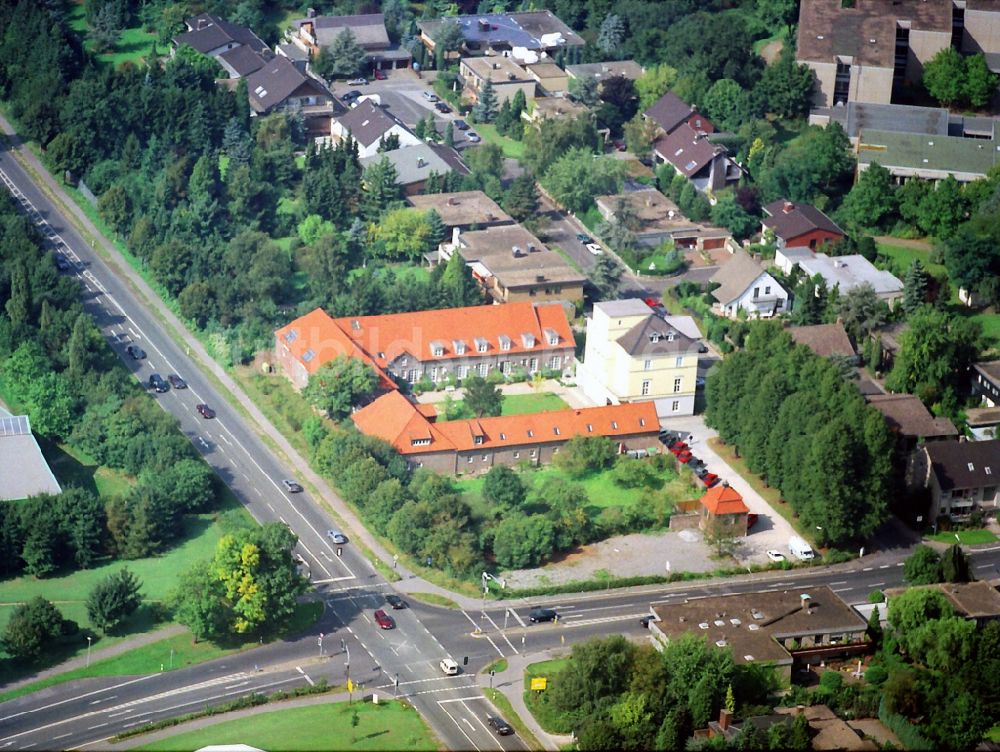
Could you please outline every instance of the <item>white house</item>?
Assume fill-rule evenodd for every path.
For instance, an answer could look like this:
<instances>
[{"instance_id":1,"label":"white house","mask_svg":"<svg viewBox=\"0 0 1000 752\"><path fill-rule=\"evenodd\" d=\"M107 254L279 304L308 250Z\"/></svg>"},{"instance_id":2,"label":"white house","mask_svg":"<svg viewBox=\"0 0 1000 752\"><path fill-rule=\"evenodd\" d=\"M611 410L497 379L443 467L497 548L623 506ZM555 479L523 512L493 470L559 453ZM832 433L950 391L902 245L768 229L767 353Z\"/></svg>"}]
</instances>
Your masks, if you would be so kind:
<instances>
[{"instance_id":1,"label":"white house","mask_svg":"<svg viewBox=\"0 0 1000 752\"><path fill-rule=\"evenodd\" d=\"M737 317L741 308L752 318L768 318L786 312L788 308L788 293L776 279L741 249L734 253L733 258L724 265L712 276L711 281L721 285L711 293L716 300L715 309L722 315L732 318Z\"/></svg>"},{"instance_id":2,"label":"white house","mask_svg":"<svg viewBox=\"0 0 1000 752\"><path fill-rule=\"evenodd\" d=\"M890 306L898 299L902 297L904 288L903 282L887 271L877 269L870 261L858 254L831 257L824 253L818 253L806 247L795 247L776 249L775 263L784 273L790 274L796 265L810 278L818 275L824 279L829 290L838 287L841 294L866 284L871 286L880 300L887 302Z\"/></svg>"},{"instance_id":3,"label":"white house","mask_svg":"<svg viewBox=\"0 0 1000 752\"><path fill-rule=\"evenodd\" d=\"M381 140L393 135L399 138L399 148L424 144L421 140L399 120L369 99L361 102L345 114L333 119L331 126L331 134L336 141L344 140L349 136L355 140L358 146L359 159L377 154Z\"/></svg>"}]
</instances>

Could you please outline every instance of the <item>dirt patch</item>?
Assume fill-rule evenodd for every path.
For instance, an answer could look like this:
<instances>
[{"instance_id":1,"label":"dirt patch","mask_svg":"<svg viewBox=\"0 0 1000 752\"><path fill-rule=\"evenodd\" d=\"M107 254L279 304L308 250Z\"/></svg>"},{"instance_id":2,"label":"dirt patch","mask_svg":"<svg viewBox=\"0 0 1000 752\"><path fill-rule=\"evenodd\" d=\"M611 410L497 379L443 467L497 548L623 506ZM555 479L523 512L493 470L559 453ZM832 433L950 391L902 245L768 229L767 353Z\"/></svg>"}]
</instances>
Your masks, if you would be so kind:
<instances>
[{"instance_id":1,"label":"dirt patch","mask_svg":"<svg viewBox=\"0 0 1000 752\"><path fill-rule=\"evenodd\" d=\"M768 43L762 47L759 54L769 65L778 58L783 48L783 40L775 40Z\"/></svg>"}]
</instances>

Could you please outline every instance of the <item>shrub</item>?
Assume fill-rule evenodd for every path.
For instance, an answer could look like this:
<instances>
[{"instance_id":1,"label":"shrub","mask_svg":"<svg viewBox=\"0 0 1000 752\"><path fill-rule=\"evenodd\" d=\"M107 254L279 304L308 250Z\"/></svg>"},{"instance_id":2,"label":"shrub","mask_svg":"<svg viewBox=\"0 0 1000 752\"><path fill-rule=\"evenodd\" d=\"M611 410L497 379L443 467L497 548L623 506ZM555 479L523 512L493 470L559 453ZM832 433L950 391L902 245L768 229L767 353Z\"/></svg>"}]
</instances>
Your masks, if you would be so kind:
<instances>
[{"instance_id":1,"label":"shrub","mask_svg":"<svg viewBox=\"0 0 1000 752\"><path fill-rule=\"evenodd\" d=\"M864 677L867 682L873 685L879 685L885 682L888 677L888 673L886 669L879 665L873 665L866 670Z\"/></svg>"}]
</instances>

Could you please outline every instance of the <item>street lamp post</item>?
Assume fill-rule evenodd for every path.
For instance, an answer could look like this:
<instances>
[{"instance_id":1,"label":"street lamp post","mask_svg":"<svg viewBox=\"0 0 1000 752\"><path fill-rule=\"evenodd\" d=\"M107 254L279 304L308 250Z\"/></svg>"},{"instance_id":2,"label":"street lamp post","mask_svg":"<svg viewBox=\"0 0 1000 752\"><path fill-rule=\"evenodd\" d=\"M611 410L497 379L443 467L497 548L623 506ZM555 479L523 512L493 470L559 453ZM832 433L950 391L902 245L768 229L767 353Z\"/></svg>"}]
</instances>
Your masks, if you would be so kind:
<instances>
[{"instance_id":1,"label":"street lamp post","mask_svg":"<svg viewBox=\"0 0 1000 752\"><path fill-rule=\"evenodd\" d=\"M88 646L87 653L87 660L86 664L88 668L90 664L91 650L92 638L89 634L87 637Z\"/></svg>"}]
</instances>

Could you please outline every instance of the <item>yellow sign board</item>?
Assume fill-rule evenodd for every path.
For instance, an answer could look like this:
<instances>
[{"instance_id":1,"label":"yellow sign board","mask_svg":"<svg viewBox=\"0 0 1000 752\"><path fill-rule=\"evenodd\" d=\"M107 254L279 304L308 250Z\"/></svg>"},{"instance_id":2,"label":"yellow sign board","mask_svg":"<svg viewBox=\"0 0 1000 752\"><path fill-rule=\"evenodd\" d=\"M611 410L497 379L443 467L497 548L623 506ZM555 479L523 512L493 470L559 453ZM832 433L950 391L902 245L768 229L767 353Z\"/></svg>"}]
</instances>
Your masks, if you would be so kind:
<instances>
[{"instance_id":1,"label":"yellow sign board","mask_svg":"<svg viewBox=\"0 0 1000 752\"><path fill-rule=\"evenodd\" d=\"M354 685L352 680L348 678L347 683L347 688L349 693L353 692Z\"/></svg>"},{"instance_id":2,"label":"yellow sign board","mask_svg":"<svg viewBox=\"0 0 1000 752\"><path fill-rule=\"evenodd\" d=\"M536 690L541 691L547 688L547 677L532 677L530 684L530 690Z\"/></svg>"}]
</instances>

